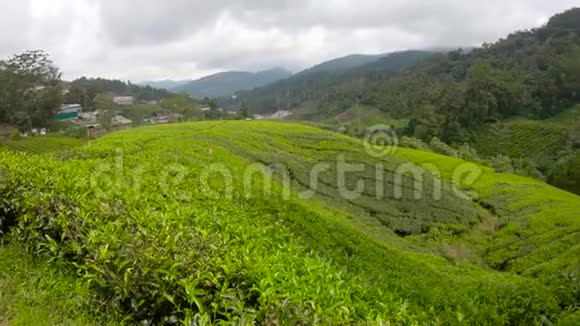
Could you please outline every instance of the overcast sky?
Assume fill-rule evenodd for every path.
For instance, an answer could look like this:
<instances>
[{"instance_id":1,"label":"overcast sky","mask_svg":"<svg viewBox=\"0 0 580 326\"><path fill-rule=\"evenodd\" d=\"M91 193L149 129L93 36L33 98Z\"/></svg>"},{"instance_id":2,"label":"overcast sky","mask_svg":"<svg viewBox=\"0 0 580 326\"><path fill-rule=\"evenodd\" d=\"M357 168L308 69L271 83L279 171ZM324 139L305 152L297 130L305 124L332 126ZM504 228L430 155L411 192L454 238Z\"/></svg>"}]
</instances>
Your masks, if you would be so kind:
<instances>
[{"instance_id":1,"label":"overcast sky","mask_svg":"<svg viewBox=\"0 0 580 326\"><path fill-rule=\"evenodd\" d=\"M84 75L137 81L152 79L189 79L224 70L258 70L278 66L296 70L336 57L353 53L383 53L397 50L480 45L484 42L492 42L515 30L531 28L541 25L554 14L579 5L578 0L489 0L476 2L469 0L0 0L0 59L28 49L42 49L48 52L68 80Z\"/></svg>"}]
</instances>

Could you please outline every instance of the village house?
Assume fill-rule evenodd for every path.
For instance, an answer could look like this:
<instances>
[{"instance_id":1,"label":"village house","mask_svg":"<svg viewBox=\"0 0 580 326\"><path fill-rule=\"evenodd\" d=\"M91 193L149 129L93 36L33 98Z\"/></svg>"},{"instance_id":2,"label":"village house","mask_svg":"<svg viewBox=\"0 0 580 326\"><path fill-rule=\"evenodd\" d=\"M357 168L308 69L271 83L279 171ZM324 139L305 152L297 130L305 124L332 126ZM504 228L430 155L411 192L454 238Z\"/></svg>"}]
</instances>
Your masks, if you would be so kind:
<instances>
[{"instance_id":1,"label":"village house","mask_svg":"<svg viewBox=\"0 0 580 326\"><path fill-rule=\"evenodd\" d=\"M118 105L124 106L129 105L133 105L135 101L134 97L130 96L115 96L117 97L113 97L113 102Z\"/></svg>"},{"instance_id":2,"label":"village house","mask_svg":"<svg viewBox=\"0 0 580 326\"><path fill-rule=\"evenodd\" d=\"M79 104L63 104L60 108L55 118L58 121L70 121L77 120L79 117L82 111L82 106Z\"/></svg>"}]
</instances>

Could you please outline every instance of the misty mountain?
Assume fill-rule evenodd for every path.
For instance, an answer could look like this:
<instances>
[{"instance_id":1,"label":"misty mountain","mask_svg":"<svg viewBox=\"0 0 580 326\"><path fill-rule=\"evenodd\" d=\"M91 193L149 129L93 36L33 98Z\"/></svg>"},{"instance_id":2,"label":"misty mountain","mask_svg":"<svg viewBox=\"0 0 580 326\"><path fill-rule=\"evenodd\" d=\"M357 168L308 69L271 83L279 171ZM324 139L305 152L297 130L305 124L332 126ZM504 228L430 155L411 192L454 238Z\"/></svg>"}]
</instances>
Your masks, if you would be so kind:
<instances>
[{"instance_id":1,"label":"misty mountain","mask_svg":"<svg viewBox=\"0 0 580 326\"><path fill-rule=\"evenodd\" d=\"M184 92L196 98L211 97L227 97L232 96L239 91L250 90L270 84L290 77L293 74L285 69L278 68L257 72L247 72L233 71L223 72L204 77L200 79L188 82L180 86L173 88L173 91Z\"/></svg>"},{"instance_id":2,"label":"misty mountain","mask_svg":"<svg viewBox=\"0 0 580 326\"><path fill-rule=\"evenodd\" d=\"M369 64L387 56L387 54L371 55L357 54L353 54L347 56L327 61L314 66L299 73L300 75L320 73L324 72L331 73L346 71L358 67Z\"/></svg>"},{"instance_id":3,"label":"misty mountain","mask_svg":"<svg viewBox=\"0 0 580 326\"><path fill-rule=\"evenodd\" d=\"M397 73L432 55L433 51L410 50L379 55L352 55L328 61L317 65L298 73L287 79L259 88L250 91L240 92L239 99L249 105L252 111L257 113L270 112L281 110L291 110L301 105L305 102L316 101L327 98L333 94L342 94L343 90L337 89L338 85L354 82L361 79L376 78Z\"/></svg>"},{"instance_id":4,"label":"misty mountain","mask_svg":"<svg viewBox=\"0 0 580 326\"><path fill-rule=\"evenodd\" d=\"M137 83L138 85L149 86L156 88L170 90L183 85L191 81L189 80L160 80L158 81L145 81Z\"/></svg>"}]
</instances>

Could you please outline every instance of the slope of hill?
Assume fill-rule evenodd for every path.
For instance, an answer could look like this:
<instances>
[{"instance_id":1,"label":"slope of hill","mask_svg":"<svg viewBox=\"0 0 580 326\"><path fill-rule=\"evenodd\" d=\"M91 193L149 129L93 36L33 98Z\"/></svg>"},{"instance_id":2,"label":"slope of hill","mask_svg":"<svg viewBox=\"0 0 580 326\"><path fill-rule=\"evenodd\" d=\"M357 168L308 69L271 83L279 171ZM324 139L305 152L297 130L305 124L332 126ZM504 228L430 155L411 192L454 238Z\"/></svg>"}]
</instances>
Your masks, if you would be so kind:
<instances>
[{"instance_id":1,"label":"slope of hill","mask_svg":"<svg viewBox=\"0 0 580 326\"><path fill-rule=\"evenodd\" d=\"M481 153L488 156L500 154L509 156L515 158L522 158L538 160L548 157L558 156L572 145L572 141L574 129L580 122L580 105L563 112L551 118L543 120L534 120L523 118L514 118L499 122L487 124L481 127L476 133L474 147Z\"/></svg>"},{"instance_id":2,"label":"slope of hill","mask_svg":"<svg viewBox=\"0 0 580 326\"><path fill-rule=\"evenodd\" d=\"M384 77L400 71L433 54L428 51L403 51L382 55L370 56L354 55L326 62L296 74L290 78L249 92L241 92L239 96L240 100L246 103L251 110L256 113L273 112L279 110L291 110L299 108L310 101L317 103L309 111L320 110L320 106L330 101L336 103L344 99L355 98L361 90L357 87L364 84L364 80L370 78L376 79L378 75ZM348 108L351 102L338 103L338 114ZM350 84L355 84L351 88Z\"/></svg>"},{"instance_id":3,"label":"slope of hill","mask_svg":"<svg viewBox=\"0 0 580 326\"><path fill-rule=\"evenodd\" d=\"M158 324L182 320L185 324L223 321L266 324L365 324L448 324L471 323L498 324L573 323L578 317L578 272L580 252L579 197L531 179L494 173L491 169L444 156L412 150L370 147L358 140L305 125L285 123L241 121L236 122L203 122L141 128L112 133L88 146L67 152L64 157L7 153L0 156L0 212L1 230L10 233L11 239L59 262L71 262L103 305L125 313L132 321Z\"/></svg>"},{"instance_id":4,"label":"slope of hill","mask_svg":"<svg viewBox=\"0 0 580 326\"><path fill-rule=\"evenodd\" d=\"M360 86L354 80L344 86L346 90L334 96L327 106L346 99L352 104L358 100L365 105L377 107L395 118L411 118L408 133L428 141L433 137L438 137L449 143L461 143L469 141L470 131L488 122L508 119L517 116L525 116L532 119L544 119L554 116L580 102L579 88L580 62L577 58L580 54L580 7L552 17L547 25L533 30L515 32L493 44L486 44L481 48L466 52L460 50L433 56L395 76L364 80ZM356 96L348 95L349 90Z\"/></svg>"},{"instance_id":5,"label":"slope of hill","mask_svg":"<svg viewBox=\"0 0 580 326\"><path fill-rule=\"evenodd\" d=\"M355 54L331 60L318 64L299 73L296 75L302 75L320 73L333 73L346 71L365 65L369 64L378 60L386 56L388 54L368 55L358 54Z\"/></svg>"},{"instance_id":6,"label":"slope of hill","mask_svg":"<svg viewBox=\"0 0 580 326\"><path fill-rule=\"evenodd\" d=\"M568 129L565 124L551 122L547 120L532 120L524 118L515 118L504 121L485 125L478 130L476 141L474 145L478 152L486 156L501 155L505 155L514 158L522 158L536 160L540 160L544 158L556 156L560 153L568 148Z\"/></svg>"},{"instance_id":7,"label":"slope of hill","mask_svg":"<svg viewBox=\"0 0 580 326\"><path fill-rule=\"evenodd\" d=\"M190 80L159 80L157 81L145 81L137 83L138 85L147 86L147 85L151 87L156 88L162 89L171 90L178 87L190 82Z\"/></svg>"},{"instance_id":8,"label":"slope of hill","mask_svg":"<svg viewBox=\"0 0 580 326\"><path fill-rule=\"evenodd\" d=\"M514 159L522 159L532 164L544 174L550 183L568 191L580 194L580 165L578 165L580 158L580 106L576 106L551 118L542 120L534 120L523 118L516 118L494 123L486 124L476 130L473 137L474 140L472 144L479 154L489 157L500 155L504 155Z\"/></svg>"},{"instance_id":9,"label":"slope of hill","mask_svg":"<svg viewBox=\"0 0 580 326\"><path fill-rule=\"evenodd\" d=\"M238 72L232 71L219 73L186 83L173 89L175 91L185 92L193 97L198 98L211 97L209 98L222 97L232 97L236 92L244 90L249 90L267 85L289 77L292 75L289 71L278 68L254 73L250 72Z\"/></svg>"}]
</instances>

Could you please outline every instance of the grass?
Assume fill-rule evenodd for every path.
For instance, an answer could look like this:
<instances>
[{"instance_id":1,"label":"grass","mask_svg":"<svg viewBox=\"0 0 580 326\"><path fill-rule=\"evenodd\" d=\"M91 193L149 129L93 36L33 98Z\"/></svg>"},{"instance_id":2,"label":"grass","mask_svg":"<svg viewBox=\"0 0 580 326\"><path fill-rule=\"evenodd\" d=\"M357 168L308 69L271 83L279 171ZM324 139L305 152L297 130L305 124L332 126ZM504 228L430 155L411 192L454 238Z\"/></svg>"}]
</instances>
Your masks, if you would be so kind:
<instances>
[{"instance_id":1,"label":"grass","mask_svg":"<svg viewBox=\"0 0 580 326\"><path fill-rule=\"evenodd\" d=\"M505 324L526 325L560 321L572 324L578 313L578 247L580 198L532 179L494 173L491 169L435 154L401 148L383 157L370 157L359 140L307 125L261 121L236 121L228 122L204 122L140 128L116 132L61 156L7 152L0 156L0 213L3 228L32 253L53 257L53 261L73 265L85 284L90 285L90 293L110 311L120 311L132 321L161 324L174 321L193 322L280 324ZM426 173L422 199L413 198L417 186L408 172L401 180L401 198L395 195L397 170L409 162L441 171L441 200L432 198L438 180ZM344 183L352 191L362 179L361 195L349 198L341 194L337 164L342 159L362 166L349 174ZM319 178L319 188L308 198L303 198L311 168L322 162L328 165ZM477 173L477 177L458 184L452 181L458 167ZM249 188L244 177L249 167L273 173L256 173ZM385 184L385 195L380 197L375 182ZM454 185L471 196L456 196ZM284 178L292 188L285 197ZM260 185L272 181L271 191Z\"/></svg>"},{"instance_id":2,"label":"grass","mask_svg":"<svg viewBox=\"0 0 580 326\"><path fill-rule=\"evenodd\" d=\"M91 325L120 324L109 316L95 312L99 309L82 301L91 297L88 284L75 277L73 271L65 266L61 266L50 263L48 259L35 257L16 244L7 244L0 247L0 325Z\"/></svg>"}]
</instances>

